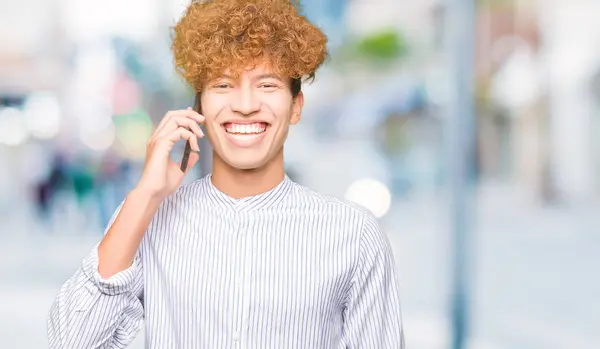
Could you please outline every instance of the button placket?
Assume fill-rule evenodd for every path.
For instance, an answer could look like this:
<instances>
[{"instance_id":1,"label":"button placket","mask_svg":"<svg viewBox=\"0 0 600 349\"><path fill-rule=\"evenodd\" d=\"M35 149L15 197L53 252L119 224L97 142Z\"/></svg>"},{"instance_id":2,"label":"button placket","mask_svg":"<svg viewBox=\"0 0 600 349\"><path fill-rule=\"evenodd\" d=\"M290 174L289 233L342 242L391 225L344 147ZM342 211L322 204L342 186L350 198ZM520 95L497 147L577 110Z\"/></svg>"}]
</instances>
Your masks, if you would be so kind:
<instances>
[{"instance_id":1,"label":"button placket","mask_svg":"<svg viewBox=\"0 0 600 349\"><path fill-rule=\"evenodd\" d=\"M244 216L244 234L245 238L244 269L243 291L242 295L243 299L242 304L242 318L241 320L243 328L247 328L249 319L251 299L250 297L251 293L251 284L253 261L254 256L253 253L253 239L254 235L252 233L254 228L257 211L247 211Z\"/></svg>"},{"instance_id":2,"label":"button placket","mask_svg":"<svg viewBox=\"0 0 600 349\"><path fill-rule=\"evenodd\" d=\"M235 235L237 235L240 229L240 217L239 212L235 211L233 215L233 228Z\"/></svg>"},{"instance_id":3,"label":"button placket","mask_svg":"<svg viewBox=\"0 0 600 349\"><path fill-rule=\"evenodd\" d=\"M241 333L243 330L245 325L244 316L244 311L245 307L244 302L244 280L246 265L245 267L246 261L244 257L242 257L246 252L245 226L243 213L237 210L234 217L235 236L238 256L238 263L235 267L235 285L234 296L238 303L238 307L235 314L235 327L232 335L232 339L239 348L241 337L242 337Z\"/></svg>"},{"instance_id":4,"label":"button placket","mask_svg":"<svg viewBox=\"0 0 600 349\"><path fill-rule=\"evenodd\" d=\"M252 231L254 223L254 212L244 211L239 214L240 221L240 225L238 238L240 250L241 260L240 273L236 275L240 276L238 292L241 307L239 311L237 320L240 327L236 329L239 336L238 343L242 343L248 326L248 321L250 300L249 298L250 292L253 254L252 239L250 233Z\"/></svg>"}]
</instances>

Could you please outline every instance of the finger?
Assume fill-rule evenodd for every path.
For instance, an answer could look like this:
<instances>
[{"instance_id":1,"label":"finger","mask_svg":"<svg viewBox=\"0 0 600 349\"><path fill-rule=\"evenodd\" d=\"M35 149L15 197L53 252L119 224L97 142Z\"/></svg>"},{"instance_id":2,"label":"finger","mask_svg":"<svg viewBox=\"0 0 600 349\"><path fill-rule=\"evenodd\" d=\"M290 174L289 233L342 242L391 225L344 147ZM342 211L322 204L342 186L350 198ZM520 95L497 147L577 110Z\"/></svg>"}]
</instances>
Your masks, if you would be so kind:
<instances>
[{"instance_id":1,"label":"finger","mask_svg":"<svg viewBox=\"0 0 600 349\"><path fill-rule=\"evenodd\" d=\"M190 130L199 138L203 138L205 136L203 131L201 129L197 122L192 122L190 126Z\"/></svg>"},{"instance_id":2,"label":"finger","mask_svg":"<svg viewBox=\"0 0 600 349\"><path fill-rule=\"evenodd\" d=\"M196 119L191 118L186 115L172 114L162 125L162 126L158 128L155 132L156 135L164 135L165 132L170 132L180 126L185 126L190 129L193 127L199 130L199 127L194 127L193 125L198 125Z\"/></svg>"},{"instance_id":3,"label":"finger","mask_svg":"<svg viewBox=\"0 0 600 349\"><path fill-rule=\"evenodd\" d=\"M194 120L199 123L204 123L204 117L195 111L191 107L187 107L189 108L185 110L176 110L167 112L156 128L155 133L159 133L158 132L175 117L183 117L190 118Z\"/></svg>"},{"instance_id":4,"label":"finger","mask_svg":"<svg viewBox=\"0 0 600 349\"><path fill-rule=\"evenodd\" d=\"M194 120L199 123L203 123L205 121L205 117L194 110L190 107L187 108L189 109L171 111L172 117L178 116L190 118Z\"/></svg>"},{"instance_id":5,"label":"finger","mask_svg":"<svg viewBox=\"0 0 600 349\"><path fill-rule=\"evenodd\" d=\"M193 151L199 152L198 139L195 134L188 130L184 128L178 128L170 134L167 138L169 141L174 143L181 139L184 139L190 142L190 146Z\"/></svg>"},{"instance_id":6,"label":"finger","mask_svg":"<svg viewBox=\"0 0 600 349\"><path fill-rule=\"evenodd\" d=\"M191 149L195 151L199 151L197 140L196 136L190 131L184 128L179 128L164 137L152 139L148 144L148 147L153 148L164 148L170 152L176 142L182 139L189 140Z\"/></svg>"},{"instance_id":7,"label":"finger","mask_svg":"<svg viewBox=\"0 0 600 349\"><path fill-rule=\"evenodd\" d=\"M196 121L188 118L177 116L173 116L166 125L165 124L161 130L157 130L156 137L160 138L162 137L166 137L167 134L169 134L178 128L183 127L188 129L195 133L197 137L201 138L204 137L204 133L201 130Z\"/></svg>"},{"instance_id":8,"label":"finger","mask_svg":"<svg viewBox=\"0 0 600 349\"><path fill-rule=\"evenodd\" d=\"M195 133L197 137L201 138L204 137L204 134L197 122L188 118L182 117L177 116L172 119L174 121L180 126L184 126L186 127L194 133Z\"/></svg>"},{"instance_id":9,"label":"finger","mask_svg":"<svg viewBox=\"0 0 600 349\"><path fill-rule=\"evenodd\" d=\"M170 120L173 115L173 113L169 111L163 117L157 126L155 132L163 128L166 123Z\"/></svg>"},{"instance_id":10,"label":"finger","mask_svg":"<svg viewBox=\"0 0 600 349\"><path fill-rule=\"evenodd\" d=\"M172 112L168 112L154 132L154 135L159 138L165 136L165 134L170 133L174 130L179 126L176 120L176 116L177 115Z\"/></svg>"}]
</instances>

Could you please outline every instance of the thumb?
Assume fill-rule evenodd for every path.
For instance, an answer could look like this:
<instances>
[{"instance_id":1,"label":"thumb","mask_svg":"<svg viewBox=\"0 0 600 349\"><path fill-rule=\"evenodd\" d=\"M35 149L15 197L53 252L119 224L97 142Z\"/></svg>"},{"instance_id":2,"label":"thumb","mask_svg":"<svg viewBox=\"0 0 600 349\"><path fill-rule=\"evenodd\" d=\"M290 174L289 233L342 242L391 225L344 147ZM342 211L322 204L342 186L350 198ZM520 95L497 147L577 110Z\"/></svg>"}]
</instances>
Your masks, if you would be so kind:
<instances>
[{"instance_id":1,"label":"thumb","mask_svg":"<svg viewBox=\"0 0 600 349\"><path fill-rule=\"evenodd\" d=\"M198 161L200 156L199 155L197 152L190 152L190 154L188 160L188 164L187 168L185 172L186 174L196 165Z\"/></svg>"}]
</instances>

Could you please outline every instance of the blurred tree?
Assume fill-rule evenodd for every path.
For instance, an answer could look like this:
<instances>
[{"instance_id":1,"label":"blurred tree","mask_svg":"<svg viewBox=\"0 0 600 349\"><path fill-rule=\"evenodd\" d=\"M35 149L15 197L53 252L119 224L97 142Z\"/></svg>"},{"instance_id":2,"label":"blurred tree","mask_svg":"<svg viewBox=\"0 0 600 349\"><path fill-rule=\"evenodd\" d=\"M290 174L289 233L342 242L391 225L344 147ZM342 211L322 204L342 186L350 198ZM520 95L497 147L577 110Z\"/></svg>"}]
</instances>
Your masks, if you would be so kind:
<instances>
[{"instance_id":1,"label":"blurred tree","mask_svg":"<svg viewBox=\"0 0 600 349\"><path fill-rule=\"evenodd\" d=\"M516 2L516 0L477 0L475 4L479 7L511 7L515 6Z\"/></svg>"},{"instance_id":2,"label":"blurred tree","mask_svg":"<svg viewBox=\"0 0 600 349\"><path fill-rule=\"evenodd\" d=\"M383 70L394 65L407 57L410 52L408 41L402 33L395 28L384 28L361 37L350 37L346 39L345 43L332 53L331 65L337 69L344 70L347 68L353 69L358 62L362 67L374 70Z\"/></svg>"},{"instance_id":3,"label":"blurred tree","mask_svg":"<svg viewBox=\"0 0 600 349\"><path fill-rule=\"evenodd\" d=\"M407 44L403 36L396 30L392 30L386 29L363 38L357 41L355 48L358 57L376 60L393 60L403 57L407 52Z\"/></svg>"}]
</instances>

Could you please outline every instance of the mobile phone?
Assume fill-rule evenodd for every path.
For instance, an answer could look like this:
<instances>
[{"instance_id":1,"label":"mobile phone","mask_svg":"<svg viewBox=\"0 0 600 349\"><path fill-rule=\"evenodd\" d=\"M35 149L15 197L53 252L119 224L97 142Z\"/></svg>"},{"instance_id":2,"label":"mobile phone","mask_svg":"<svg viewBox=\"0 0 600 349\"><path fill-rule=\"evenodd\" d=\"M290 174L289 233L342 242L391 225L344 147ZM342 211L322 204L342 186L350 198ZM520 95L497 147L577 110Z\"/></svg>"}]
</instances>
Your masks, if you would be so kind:
<instances>
[{"instance_id":1,"label":"mobile phone","mask_svg":"<svg viewBox=\"0 0 600 349\"><path fill-rule=\"evenodd\" d=\"M184 172L186 171L188 165L190 152L191 152L191 148L189 140L186 143L183 154L180 167L181 171ZM196 93L194 101L193 108L196 112L200 113L200 102L199 95L200 94Z\"/></svg>"}]
</instances>

